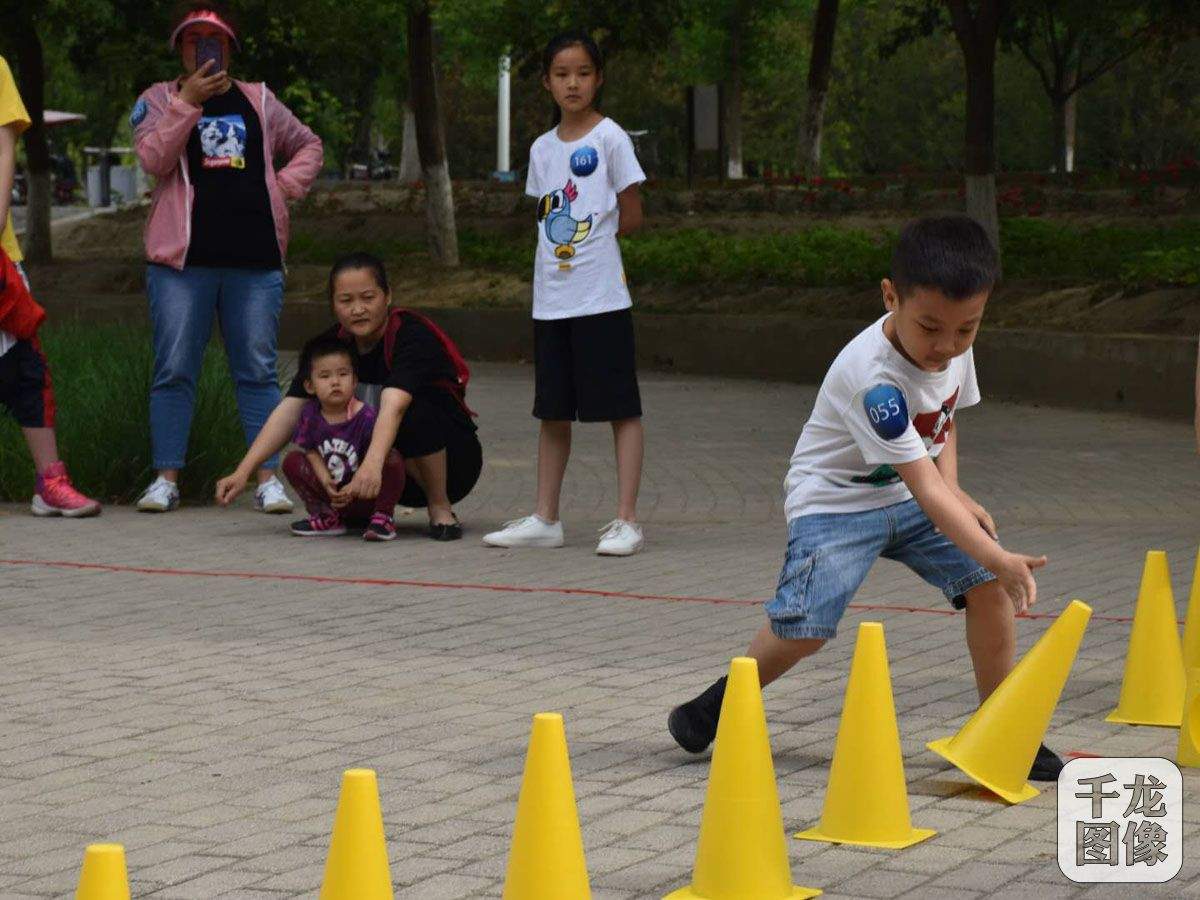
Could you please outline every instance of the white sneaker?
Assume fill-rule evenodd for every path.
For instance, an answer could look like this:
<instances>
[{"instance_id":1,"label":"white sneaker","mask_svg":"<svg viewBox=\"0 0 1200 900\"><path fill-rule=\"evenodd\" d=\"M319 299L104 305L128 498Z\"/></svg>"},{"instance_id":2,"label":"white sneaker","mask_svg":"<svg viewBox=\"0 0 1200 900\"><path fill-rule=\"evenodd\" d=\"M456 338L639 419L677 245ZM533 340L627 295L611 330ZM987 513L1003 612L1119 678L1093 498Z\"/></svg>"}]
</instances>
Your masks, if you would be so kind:
<instances>
[{"instance_id":1,"label":"white sneaker","mask_svg":"<svg viewBox=\"0 0 1200 900\"><path fill-rule=\"evenodd\" d=\"M180 494L178 487L175 483L159 476L145 491L137 502L136 507L138 511L157 513L164 513L174 510L179 506Z\"/></svg>"},{"instance_id":2,"label":"white sneaker","mask_svg":"<svg viewBox=\"0 0 1200 900\"><path fill-rule=\"evenodd\" d=\"M602 534L596 550L597 555L618 556L629 556L641 550L645 541L642 529L639 524L619 519L615 519L600 530Z\"/></svg>"},{"instance_id":3,"label":"white sneaker","mask_svg":"<svg viewBox=\"0 0 1200 900\"><path fill-rule=\"evenodd\" d=\"M540 548L557 548L564 545L563 527L561 521L551 523L534 514L507 522L500 530L488 534L483 537L482 542L486 546L506 548L535 547Z\"/></svg>"},{"instance_id":4,"label":"white sneaker","mask_svg":"<svg viewBox=\"0 0 1200 900\"><path fill-rule=\"evenodd\" d=\"M284 514L293 512L294 504L286 493L283 485L276 476L272 476L269 480L259 485L255 492L254 504L256 509L262 512L270 514Z\"/></svg>"}]
</instances>

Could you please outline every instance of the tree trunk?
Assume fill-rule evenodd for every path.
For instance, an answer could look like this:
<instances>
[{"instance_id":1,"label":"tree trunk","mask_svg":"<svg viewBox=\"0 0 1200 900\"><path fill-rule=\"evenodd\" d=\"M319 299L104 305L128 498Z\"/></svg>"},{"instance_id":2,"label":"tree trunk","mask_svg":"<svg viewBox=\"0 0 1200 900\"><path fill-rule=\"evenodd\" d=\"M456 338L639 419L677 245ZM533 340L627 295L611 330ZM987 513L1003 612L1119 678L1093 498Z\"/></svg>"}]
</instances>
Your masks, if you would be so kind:
<instances>
[{"instance_id":1,"label":"tree trunk","mask_svg":"<svg viewBox=\"0 0 1200 900\"><path fill-rule=\"evenodd\" d=\"M354 100L355 108L359 113L348 158L339 161L345 174L356 159L361 159L366 166L369 180L373 171L373 159L372 130L374 123L373 109L378 75L372 72L360 82Z\"/></svg>"},{"instance_id":2,"label":"tree trunk","mask_svg":"<svg viewBox=\"0 0 1200 900\"><path fill-rule=\"evenodd\" d=\"M403 105L404 119L401 155L399 167L399 180L405 184L414 184L421 179L421 167L416 135L416 126L411 104L406 101Z\"/></svg>"},{"instance_id":3,"label":"tree trunk","mask_svg":"<svg viewBox=\"0 0 1200 900\"><path fill-rule=\"evenodd\" d=\"M413 112L420 165L426 193L427 232L431 254L435 261L449 267L458 267L459 259L452 188L447 164L435 73L432 22L428 0L416 0L410 5L408 17L408 37L410 100Z\"/></svg>"},{"instance_id":4,"label":"tree trunk","mask_svg":"<svg viewBox=\"0 0 1200 900\"><path fill-rule=\"evenodd\" d=\"M1061 175L1074 171L1074 158L1076 127L1077 82L1078 72L1076 68L1069 67L1061 85L1056 87L1051 96L1055 137L1055 171Z\"/></svg>"},{"instance_id":5,"label":"tree trunk","mask_svg":"<svg viewBox=\"0 0 1200 900\"><path fill-rule=\"evenodd\" d=\"M807 85L808 89L806 110L801 130L798 164L802 174L812 176L820 173L823 120L830 78L838 9L838 0L820 0L814 19L812 46Z\"/></svg>"},{"instance_id":6,"label":"tree trunk","mask_svg":"<svg viewBox=\"0 0 1200 900\"><path fill-rule=\"evenodd\" d=\"M973 17L968 0L948 0L955 32L964 56L967 87L964 159L966 204L966 212L984 227L998 251L1000 247L995 185L995 158L994 139L995 117L995 53L1003 0L981 0Z\"/></svg>"},{"instance_id":7,"label":"tree trunk","mask_svg":"<svg viewBox=\"0 0 1200 900\"><path fill-rule=\"evenodd\" d=\"M51 163L44 122L44 83L45 73L43 48L34 24L23 16L18 16L13 30L17 38L18 60L22 94L32 124L24 135L28 175L27 216L23 252L30 263L48 263L52 257L51 225L52 195Z\"/></svg>"},{"instance_id":8,"label":"tree trunk","mask_svg":"<svg viewBox=\"0 0 1200 900\"><path fill-rule=\"evenodd\" d=\"M1066 102L1063 126L1063 139L1064 153L1062 158L1063 172L1070 173L1075 170L1075 153L1078 92L1073 90Z\"/></svg>"},{"instance_id":9,"label":"tree trunk","mask_svg":"<svg viewBox=\"0 0 1200 900\"><path fill-rule=\"evenodd\" d=\"M730 67L726 87L724 111L725 115L724 133L727 159L726 175L730 179L744 179L742 129L741 28L740 17L732 24L730 39Z\"/></svg>"}]
</instances>

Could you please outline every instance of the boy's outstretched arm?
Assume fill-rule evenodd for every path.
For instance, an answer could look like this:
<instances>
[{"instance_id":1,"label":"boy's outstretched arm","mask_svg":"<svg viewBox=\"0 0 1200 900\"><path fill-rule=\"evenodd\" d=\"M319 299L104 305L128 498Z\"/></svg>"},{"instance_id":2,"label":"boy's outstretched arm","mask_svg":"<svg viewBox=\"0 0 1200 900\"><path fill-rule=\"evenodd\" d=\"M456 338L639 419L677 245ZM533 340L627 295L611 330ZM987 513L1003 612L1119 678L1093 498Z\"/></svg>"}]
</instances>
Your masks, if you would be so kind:
<instances>
[{"instance_id":1,"label":"boy's outstretched arm","mask_svg":"<svg viewBox=\"0 0 1200 900\"><path fill-rule=\"evenodd\" d=\"M960 425L956 419L952 425L940 453L934 460L935 465L948 486L991 537L998 540L998 534L994 520L988 511L965 491L960 487L958 479L957 437Z\"/></svg>"},{"instance_id":2,"label":"boy's outstretched arm","mask_svg":"<svg viewBox=\"0 0 1200 900\"><path fill-rule=\"evenodd\" d=\"M920 506L937 528L958 547L995 575L1018 612L1024 612L1036 602L1036 584L1031 571L1046 565L1046 557L1032 557L1007 551L984 531L976 519L946 482L932 460L927 456L915 461L894 466Z\"/></svg>"}]
</instances>

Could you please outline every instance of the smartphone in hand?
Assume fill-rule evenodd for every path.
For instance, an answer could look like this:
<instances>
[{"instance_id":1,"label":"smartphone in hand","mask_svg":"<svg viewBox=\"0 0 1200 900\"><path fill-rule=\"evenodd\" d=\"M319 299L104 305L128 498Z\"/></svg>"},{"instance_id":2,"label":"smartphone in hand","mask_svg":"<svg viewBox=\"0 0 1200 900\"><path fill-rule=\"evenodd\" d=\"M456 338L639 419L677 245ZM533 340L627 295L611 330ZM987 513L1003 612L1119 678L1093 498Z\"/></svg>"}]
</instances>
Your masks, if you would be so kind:
<instances>
[{"instance_id":1,"label":"smartphone in hand","mask_svg":"<svg viewBox=\"0 0 1200 900\"><path fill-rule=\"evenodd\" d=\"M215 62L206 74L210 76L218 73L224 69L223 50L221 41L215 37L204 37L197 40L195 46L195 63L197 69L201 69L208 60Z\"/></svg>"}]
</instances>

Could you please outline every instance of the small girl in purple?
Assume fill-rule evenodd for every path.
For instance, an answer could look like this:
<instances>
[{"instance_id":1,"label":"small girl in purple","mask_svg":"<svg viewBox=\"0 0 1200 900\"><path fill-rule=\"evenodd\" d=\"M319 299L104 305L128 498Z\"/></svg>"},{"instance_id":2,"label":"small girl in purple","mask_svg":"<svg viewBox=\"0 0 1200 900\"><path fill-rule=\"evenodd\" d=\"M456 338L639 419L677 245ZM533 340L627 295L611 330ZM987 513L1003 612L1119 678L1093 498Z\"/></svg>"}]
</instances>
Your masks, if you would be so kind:
<instances>
[{"instance_id":1,"label":"small girl in purple","mask_svg":"<svg viewBox=\"0 0 1200 900\"><path fill-rule=\"evenodd\" d=\"M392 514L404 488L405 468L398 452L391 450L383 467L380 491L374 499L356 498L348 487L369 447L376 418L376 410L355 397L357 379L351 354L345 345L331 337L317 339L306 348L301 361L305 390L315 397L304 407L292 442L302 449L290 452L283 461L283 471L305 504L309 517L291 524L291 533L302 536L335 536L347 534L347 526L364 528L363 539L370 541L390 541L397 536Z\"/></svg>"}]
</instances>

